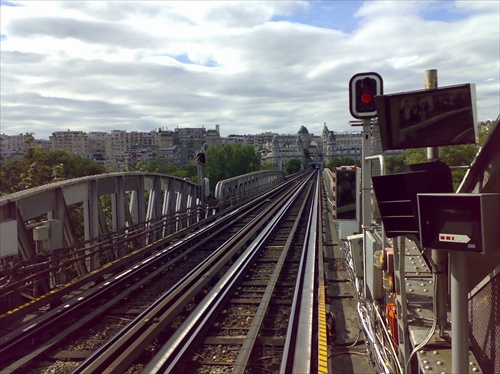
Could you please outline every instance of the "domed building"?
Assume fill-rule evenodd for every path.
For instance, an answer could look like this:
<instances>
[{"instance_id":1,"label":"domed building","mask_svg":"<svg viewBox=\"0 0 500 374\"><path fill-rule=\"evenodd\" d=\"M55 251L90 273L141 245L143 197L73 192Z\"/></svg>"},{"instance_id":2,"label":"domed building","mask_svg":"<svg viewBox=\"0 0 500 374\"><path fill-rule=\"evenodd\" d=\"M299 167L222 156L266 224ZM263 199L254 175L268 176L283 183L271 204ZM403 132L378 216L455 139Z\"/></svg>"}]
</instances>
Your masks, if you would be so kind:
<instances>
[{"instance_id":1,"label":"domed building","mask_svg":"<svg viewBox=\"0 0 500 374\"><path fill-rule=\"evenodd\" d=\"M298 135L302 140L303 147L306 149L309 149L310 141L310 137L311 137L307 128L303 125L299 128Z\"/></svg>"},{"instance_id":2,"label":"domed building","mask_svg":"<svg viewBox=\"0 0 500 374\"><path fill-rule=\"evenodd\" d=\"M296 140L297 147L300 147L298 148L303 149L304 147L304 143L301 137L299 135Z\"/></svg>"},{"instance_id":3,"label":"domed building","mask_svg":"<svg viewBox=\"0 0 500 374\"><path fill-rule=\"evenodd\" d=\"M311 135L306 127L302 125L296 135L280 135L276 134L262 147L262 161L273 164L276 170L284 170L286 163L292 159L299 159L305 164L311 163L311 159L306 160L305 157L304 150L308 150L311 158L317 162L322 158L323 144L320 137L318 136Z\"/></svg>"},{"instance_id":4,"label":"domed building","mask_svg":"<svg viewBox=\"0 0 500 374\"><path fill-rule=\"evenodd\" d=\"M304 160L304 155L302 149L304 149L297 144L302 143L302 139L298 137L295 143L291 142L287 139L283 138L281 144L280 141L279 136L275 135L272 140L272 141L268 143L266 147L268 151L266 155L263 159L264 162L268 162L273 164L276 170L284 171L286 165L289 160L293 159L297 159Z\"/></svg>"}]
</instances>

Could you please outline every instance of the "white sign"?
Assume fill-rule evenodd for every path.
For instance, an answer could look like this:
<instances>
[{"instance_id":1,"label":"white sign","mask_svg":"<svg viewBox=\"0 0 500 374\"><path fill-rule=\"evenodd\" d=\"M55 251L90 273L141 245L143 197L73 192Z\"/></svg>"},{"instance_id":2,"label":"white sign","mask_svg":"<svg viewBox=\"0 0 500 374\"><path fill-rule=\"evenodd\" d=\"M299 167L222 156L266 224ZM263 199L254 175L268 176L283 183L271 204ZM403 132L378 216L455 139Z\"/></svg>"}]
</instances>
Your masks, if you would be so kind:
<instances>
[{"instance_id":1,"label":"white sign","mask_svg":"<svg viewBox=\"0 0 500 374\"><path fill-rule=\"evenodd\" d=\"M460 234L453 234L439 233L439 241L442 242L448 242L465 243L469 243L471 239L469 236Z\"/></svg>"}]
</instances>

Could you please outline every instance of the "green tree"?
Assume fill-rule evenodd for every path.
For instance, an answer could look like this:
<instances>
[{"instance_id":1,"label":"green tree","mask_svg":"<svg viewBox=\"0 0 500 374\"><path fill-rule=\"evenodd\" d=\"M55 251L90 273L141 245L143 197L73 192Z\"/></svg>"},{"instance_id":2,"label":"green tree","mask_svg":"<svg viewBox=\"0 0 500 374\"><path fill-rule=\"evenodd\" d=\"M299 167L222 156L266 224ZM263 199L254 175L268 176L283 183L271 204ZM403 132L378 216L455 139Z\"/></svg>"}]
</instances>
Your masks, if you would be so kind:
<instances>
[{"instance_id":1,"label":"green tree","mask_svg":"<svg viewBox=\"0 0 500 374\"><path fill-rule=\"evenodd\" d=\"M295 159L290 159L286 164L284 170L286 175L289 175L300 171L301 169L302 163L300 159L293 158Z\"/></svg>"},{"instance_id":2,"label":"green tree","mask_svg":"<svg viewBox=\"0 0 500 374\"><path fill-rule=\"evenodd\" d=\"M306 162L310 160L311 154L310 150L306 148L305 149L304 147L303 152Z\"/></svg>"},{"instance_id":3,"label":"green tree","mask_svg":"<svg viewBox=\"0 0 500 374\"><path fill-rule=\"evenodd\" d=\"M427 162L427 153L426 148L417 148L415 149L407 149L403 152L401 156L403 160L406 165L414 164L423 163Z\"/></svg>"},{"instance_id":4,"label":"green tree","mask_svg":"<svg viewBox=\"0 0 500 374\"><path fill-rule=\"evenodd\" d=\"M260 155L253 146L249 145L243 146L240 144L226 144L224 145L218 145L209 147L206 152L206 162L205 173L210 181L211 188L214 188L219 181L240 175L260 170L261 166L261 160Z\"/></svg>"},{"instance_id":5,"label":"green tree","mask_svg":"<svg viewBox=\"0 0 500 374\"><path fill-rule=\"evenodd\" d=\"M492 122L480 122L478 125L478 145L466 144L454 146L446 146L440 147L440 160L452 167L455 166L469 166L472 162L480 147L486 139L492 127ZM427 162L427 152L426 148L420 148L416 149L406 149L398 159L398 163L402 160L404 164L408 165ZM462 169L452 169L452 177L454 189L456 190L465 176L466 170Z\"/></svg>"},{"instance_id":6,"label":"green tree","mask_svg":"<svg viewBox=\"0 0 500 374\"><path fill-rule=\"evenodd\" d=\"M48 152L36 148L32 148L27 150L26 154L23 158L0 163L0 193L6 194L41 185L57 181L73 178L104 173L105 169L95 161L77 156L71 156L67 152L59 150Z\"/></svg>"},{"instance_id":7,"label":"green tree","mask_svg":"<svg viewBox=\"0 0 500 374\"><path fill-rule=\"evenodd\" d=\"M440 160L447 164L449 167L458 166L469 166L477 153L479 147L471 144L465 144L467 145L448 146L440 147ZM427 162L427 152L425 148L421 148L417 149L406 149L401 156L405 164L408 165ZM464 169L452 169L453 188L456 190L460 184L466 172Z\"/></svg>"},{"instance_id":8,"label":"green tree","mask_svg":"<svg viewBox=\"0 0 500 374\"><path fill-rule=\"evenodd\" d=\"M334 158L328 162L326 166L327 168L331 169L335 167L341 166L340 163L340 158Z\"/></svg>"},{"instance_id":9,"label":"green tree","mask_svg":"<svg viewBox=\"0 0 500 374\"><path fill-rule=\"evenodd\" d=\"M396 157L388 157L385 159L386 169L386 174L391 174L398 173L403 166L405 165L404 160L402 155L400 155Z\"/></svg>"},{"instance_id":10,"label":"green tree","mask_svg":"<svg viewBox=\"0 0 500 374\"><path fill-rule=\"evenodd\" d=\"M484 121L486 122L479 122L478 125L478 145L482 145L491 131L493 126L493 122L489 121Z\"/></svg>"},{"instance_id":11,"label":"green tree","mask_svg":"<svg viewBox=\"0 0 500 374\"><path fill-rule=\"evenodd\" d=\"M271 162L263 162L261 166L261 170L275 170L276 168L275 164L274 164Z\"/></svg>"},{"instance_id":12,"label":"green tree","mask_svg":"<svg viewBox=\"0 0 500 374\"><path fill-rule=\"evenodd\" d=\"M167 164L161 161L162 160L158 158L145 164L141 162L134 164L128 165L128 171L140 171L150 173L156 173L179 177L184 178L188 178L195 183L199 182L198 181L198 174L197 167L194 163L188 164L183 165L179 167L171 164Z\"/></svg>"},{"instance_id":13,"label":"green tree","mask_svg":"<svg viewBox=\"0 0 500 374\"><path fill-rule=\"evenodd\" d=\"M469 144L468 145L464 145L440 147L440 160L447 164L449 166L468 166L472 161L479 147ZM404 151L402 155L398 157L396 161L391 161L387 165L387 169L388 173L397 173L402 166L400 162L403 161L403 165L409 165L427 162L427 150L424 148L419 148L417 149L408 149ZM454 189L456 190L464 177L466 170L452 168L452 177Z\"/></svg>"},{"instance_id":14,"label":"green tree","mask_svg":"<svg viewBox=\"0 0 500 374\"><path fill-rule=\"evenodd\" d=\"M189 164L181 165L175 175L176 176L184 178L189 178L192 182L197 183L198 183L198 168L196 164L192 163Z\"/></svg>"},{"instance_id":15,"label":"green tree","mask_svg":"<svg viewBox=\"0 0 500 374\"><path fill-rule=\"evenodd\" d=\"M360 161L353 158L351 157L345 156L341 158L335 158L330 161L326 166L326 167L331 169L331 168L343 166L360 166Z\"/></svg>"}]
</instances>

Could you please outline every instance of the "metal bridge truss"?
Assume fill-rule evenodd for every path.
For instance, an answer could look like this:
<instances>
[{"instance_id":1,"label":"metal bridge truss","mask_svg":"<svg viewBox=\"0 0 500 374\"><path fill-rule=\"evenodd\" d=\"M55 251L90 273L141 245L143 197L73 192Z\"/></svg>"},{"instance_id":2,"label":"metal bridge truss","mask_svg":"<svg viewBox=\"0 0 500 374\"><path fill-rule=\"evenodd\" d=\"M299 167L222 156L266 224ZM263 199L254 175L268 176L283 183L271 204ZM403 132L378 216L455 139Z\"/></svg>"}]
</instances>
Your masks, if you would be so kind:
<instances>
[{"instance_id":1,"label":"metal bridge truss","mask_svg":"<svg viewBox=\"0 0 500 374\"><path fill-rule=\"evenodd\" d=\"M276 171L263 171L244 175L219 182L216 188L218 201L210 201L217 206L204 205L200 186L184 179L165 175L135 172L106 174L72 179L53 183L0 197L0 313L13 309L27 301L42 297L52 290L94 271L171 234L190 226L213 214L223 206L234 206L242 201L271 188L284 180L284 173Z\"/></svg>"},{"instance_id":2,"label":"metal bridge truss","mask_svg":"<svg viewBox=\"0 0 500 374\"><path fill-rule=\"evenodd\" d=\"M284 172L280 171L262 171L254 172L231 178L218 182L215 191L215 197L219 200L231 206L235 205L242 199L262 192L279 183L283 182L285 178Z\"/></svg>"},{"instance_id":3,"label":"metal bridge truss","mask_svg":"<svg viewBox=\"0 0 500 374\"><path fill-rule=\"evenodd\" d=\"M186 180L166 175L133 172L129 173L116 173L77 178L45 185L8 195L0 199L0 288L4 297L10 285L18 284L11 290L18 302L7 302L10 306L18 304L22 298L34 298L49 291L55 287L94 270L150 243L188 226L206 217L211 212L199 205L199 186Z\"/></svg>"}]
</instances>

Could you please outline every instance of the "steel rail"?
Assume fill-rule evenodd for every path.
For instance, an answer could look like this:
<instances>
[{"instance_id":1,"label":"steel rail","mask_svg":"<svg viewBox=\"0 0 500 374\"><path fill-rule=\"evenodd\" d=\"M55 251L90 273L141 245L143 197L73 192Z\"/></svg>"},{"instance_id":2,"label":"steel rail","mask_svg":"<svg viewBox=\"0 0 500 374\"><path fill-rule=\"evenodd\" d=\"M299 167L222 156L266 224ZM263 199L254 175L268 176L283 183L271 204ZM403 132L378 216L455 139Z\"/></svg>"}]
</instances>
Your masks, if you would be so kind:
<instances>
[{"instance_id":1,"label":"steel rail","mask_svg":"<svg viewBox=\"0 0 500 374\"><path fill-rule=\"evenodd\" d=\"M71 292L97 279L101 279L105 276L119 271L131 263L136 262L150 254L150 252L175 240L181 239L188 234L197 230L221 217L225 213L218 213L169 235L107 264L103 267L54 288L48 293L4 313L0 315L0 324L5 326L23 318L29 313L36 311L51 302L60 300ZM0 298L17 288L22 287L26 282L33 281L42 275L79 261L119 245L129 244L142 235L148 234L143 226L148 222L143 222L93 239L77 243L81 248L74 250L68 247L53 251L54 254L63 251L70 251L69 256L62 264L50 265L40 272L28 275L22 279L14 281L0 288ZM18 271L18 275L29 267L23 267ZM32 266L39 266L38 262Z\"/></svg>"},{"instance_id":2,"label":"steel rail","mask_svg":"<svg viewBox=\"0 0 500 374\"><path fill-rule=\"evenodd\" d=\"M182 240L140 261L140 263L123 271L80 295L72 299L42 316L33 319L12 332L0 338L0 362L4 362L8 359L19 355L25 348L30 346L31 340L35 341L48 330L64 325L83 309L89 309L91 305L100 300L108 294L117 290L127 284L142 283L133 280L148 268L159 266L165 261L165 256L170 256L188 240L197 241L199 246L207 238L208 232L223 223L227 225L231 224L237 214L248 214L248 207L252 204L264 204L267 199L279 192L279 187L251 202L243 205L227 214L198 231L189 235ZM42 354L54 345L50 338L42 347L34 350L28 355L17 360L6 368L10 371L17 370L31 360ZM76 329L71 326L62 332L71 333ZM165 241L160 239L159 243L148 245L157 247ZM128 294L134 290L130 287L125 287ZM58 337L64 334L59 330ZM290 181L285 185L295 183ZM90 313L95 317L96 313Z\"/></svg>"},{"instance_id":3,"label":"steel rail","mask_svg":"<svg viewBox=\"0 0 500 374\"><path fill-rule=\"evenodd\" d=\"M105 371L111 373L119 373L127 370L137 356L143 351L145 347L153 341L175 317L217 274L222 267L259 231L263 219L267 220L275 214L276 208L280 203L281 199L274 202L272 207L262 213L238 232L236 236L226 242L210 257L168 291L159 299L81 364L73 373L89 373Z\"/></svg>"},{"instance_id":4,"label":"steel rail","mask_svg":"<svg viewBox=\"0 0 500 374\"><path fill-rule=\"evenodd\" d=\"M233 374L244 374L247 368L248 362L264 320L265 315L270 305L271 299L277 285L279 277L284 265L290 249L293 239L298 228L304 211L309 203L309 199L305 198L297 214L297 217L290 231L274 270L269 281L264 294L253 319L246 337L237 358L233 368ZM307 196L309 196L312 185L311 185L306 193Z\"/></svg>"},{"instance_id":5,"label":"steel rail","mask_svg":"<svg viewBox=\"0 0 500 374\"><path fill-rule=\"evenodd\" d=\"M313 203L306 230L307 236L303 246L299 272L297 279L291 312L289 321L280 371L280 373L307 373L312 372L313 367L312 337L315 330L313 325L316 291L316 264L317 240L320 189L319 174L317 172Z\"/></svg>"},{"instance_id":6,"label":"steel rail","mask_svg":"<svg viewBox=\"0 0 500 374\"><path fill-rule=\"evenodd\" d=\"M132 268L127 269L108 279L103 283L70 300L59 307L33 320L1 338L0 357L1 362L18 353L21 345L25 344L30 339L36 340L39 335L43 335L47 329L54 329L50 326L64 325L83 309L90 309L95 303L109 294L118 290L128 283L133 282L134 286L128 287L117 296L83 318L84 321L89 322L89 317L96 317L128 295L168 267L172 261L161 264L165 261L164 257L172 254L177 248L182 246L185 242L181 241L158 253L143 260ZM13 363L6 370L11 371L19 369L31 360L42 354L52 347L55 343L80 327L82 320L75 326L70 326L57 334L57 340L51 339L32 352ZM158 267L146 277L141 277L139 282L134 280L147 269ZM184 254L178 254L173 261L184 256Z\"/></svg>"},{"instance_id":7,"label":"steel rail","mask_svg":"<svg viewBox=\"0 0 500 374\"><path fill-rule=\"evenodd\" d=\"M53 289L48 293L4 313L0 315L0 324L5 326L23 318L27 313L31 313L51 302L60 300L69 293L87 284L108 274L118 271L125 266L146 256L146 252L153 250L162 245L185 235L223 216L226 212L220 212L180 230L123 257L107 264L102 268L68 282ZM77 243L81 248L74 251L70 248L63 248L53 252L71 251L70 256L62 265L58 264L43 270L35 274L30 274L22 279L10 282L0 287L0 298L20 287L26 282L33 281L44 275L61 267L80 261L85 258L106 250L117 245L124 244L128 241L132 241L149 232L143 228L152 222L147 221L98 237ZM260 196L261 200L264 196L272 196L281 186L277 186L268 192ZM283 185L294 182L295 178L289 178ZM23 267L16 273L18 274L29 267ZM103 243L104 247L96 248ZM40 266L36 262L33 266ZM86 246L92 242L92 246ZM244 210L247 203L243 206ZM232 207L236 210L237 206ZM251 199L254 201L259 199Z\"/></svg>"},{"instance_id":8,"label":"steel rail","mask_svg":"<svg viewBox=\"0 0 500 374\"><path fill-rule=\"evenodd\" d=\"M192 344L197 341L209 325L211 320L219 307L230 294L232 289L236 286L257 255L260 248L267 240L293 203L298 197L301 189L297 189L293 195L280 209L273 218L245 251L238 259L231 268L197 307L190 316L169 340L160 350L143 371L145 373L151 374L162 373L176 373L176 366L183 359L184 355ZM305 186L311 175L301 186Z\"/></svg>"}]
</instances>

